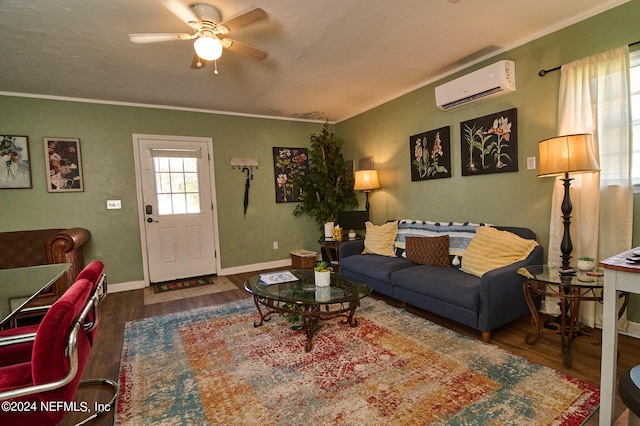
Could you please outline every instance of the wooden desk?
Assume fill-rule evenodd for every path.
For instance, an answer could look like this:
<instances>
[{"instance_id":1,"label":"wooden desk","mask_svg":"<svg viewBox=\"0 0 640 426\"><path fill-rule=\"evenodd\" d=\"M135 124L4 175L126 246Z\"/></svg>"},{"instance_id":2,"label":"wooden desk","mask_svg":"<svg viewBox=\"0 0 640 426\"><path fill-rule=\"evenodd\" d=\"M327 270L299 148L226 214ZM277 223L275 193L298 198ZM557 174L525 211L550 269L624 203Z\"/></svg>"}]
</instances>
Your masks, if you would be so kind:
<instances>
[{"instance_id":1,"label":"wooden desk","mask_svg":"<svg viewBox=\"0 0 640 426\"><path fill-rule=\"evenodd\" d=\"M33 298L51 286L71 267L71 263L60 263L18 268L4 269L0 269L0 329L5 327ZM9 299L24 297L24 301L14 308L10 308Z\"/></svg>"},{"instance_id":2,"label":"wooden desk","mask_svg":"<svg viewBox=\"0 0 640 426\"><path fill-rule=\"evenodd\" d=\"M630 250L600 262L600 266L604 267L603 316L602 343L600 398L599 425L608 426L614 423L613 417L616 391L617 344L618 340L617 292L621 291L626 292L640 294L640 264L629 263L625 258L633 256L632 251Z\"/></svg>"}]
</instances>

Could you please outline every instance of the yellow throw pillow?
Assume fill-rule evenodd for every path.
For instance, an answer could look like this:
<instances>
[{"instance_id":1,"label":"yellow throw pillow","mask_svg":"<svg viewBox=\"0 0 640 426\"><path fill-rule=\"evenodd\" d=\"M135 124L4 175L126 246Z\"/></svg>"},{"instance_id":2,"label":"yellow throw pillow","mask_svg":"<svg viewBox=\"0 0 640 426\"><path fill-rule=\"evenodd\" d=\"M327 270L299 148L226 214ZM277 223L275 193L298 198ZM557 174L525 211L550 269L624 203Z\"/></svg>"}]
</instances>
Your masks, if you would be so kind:
<instances>
[{"instance_id":1,"label":"yellow throw pillow","mask_svg":"<svg viewBox=\"0 0 640 426\"><path fill-rule=\"evenodd\" d=\"M525 259L538 244L535 240L530 240L522 238L515 234L507 231L503 231L490 227L483 226L478 228L475 235L469 244L462 258L461 270L468 273L481 277L484 273Z\"/></svg>"},{"instance_id":2,"label":"yellow throw pillow","mask_svg":"<svg viewBox=\"0 0 640 426\"><path fill-rule=\"evenodd\" d=\"M366 222L365 225L366 231L364 243L365 248L362 254L378 254L378 255L394 257L396 256L394 243L398 229L398 225L397 221L394 221L383 224L385 225L376 226L370 222Z\"/></svg>"}]
</instances>

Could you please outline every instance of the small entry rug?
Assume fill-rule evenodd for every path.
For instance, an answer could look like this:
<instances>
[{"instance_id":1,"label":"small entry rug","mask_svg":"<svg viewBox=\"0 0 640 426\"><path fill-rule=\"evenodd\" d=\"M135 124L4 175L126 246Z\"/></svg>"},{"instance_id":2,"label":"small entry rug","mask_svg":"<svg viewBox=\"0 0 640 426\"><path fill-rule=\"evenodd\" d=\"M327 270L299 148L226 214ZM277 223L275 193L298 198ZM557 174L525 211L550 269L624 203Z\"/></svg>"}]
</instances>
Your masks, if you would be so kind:
<instances>
[{"instance_id":1,"label":"small entry rug","mask_svg":"<svg viewBox=\"0 0 640 426\"><path fill-rule=\"evenodd\" d=\"M126 323L121 364L117 417L117 425L209 425L401 425L580 425L598 408L599 388L508 353L493 345L463 336L380 301L365 298L357 312L358 327L351 327L336 319L324 322L314 338L311 353L304 352L305 337L277 316L263 326L254 328L253 323L259 316L251 299Z\"/></svg>"},{"instance_id":2,"label":"small entry rug","mask_svg":"<svg viewBox=\"0 0 640 426\"><path fill-rule=\"evenodd\" d=\"M211 275L207 276L204 276L172 280L158 283L153 283L154 291L156 293L166 292L167 291L180 290L207 285L214 284L215 282L216 276Z\"/></svg>"}]
</instances>

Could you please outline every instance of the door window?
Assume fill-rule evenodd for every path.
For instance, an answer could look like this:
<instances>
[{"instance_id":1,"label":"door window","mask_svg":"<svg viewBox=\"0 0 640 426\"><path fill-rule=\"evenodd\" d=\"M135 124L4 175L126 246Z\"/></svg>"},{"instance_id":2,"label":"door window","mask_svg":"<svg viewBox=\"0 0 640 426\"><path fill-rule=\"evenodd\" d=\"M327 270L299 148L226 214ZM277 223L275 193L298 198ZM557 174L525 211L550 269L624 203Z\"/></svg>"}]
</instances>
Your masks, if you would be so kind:
<instances>
[{"instance_id":1,"label":"door window","mask_svg":"<svg viewBox=\"0 0 640 426\"><path fill-rule=\"evenodd\" d=\"M152 153L157 201L158 205L158 215L195 214L201 214L198 172L198 164L200 157L200 151L190 150L178 150L152 149Z\"/></svg>"}]
</instances>

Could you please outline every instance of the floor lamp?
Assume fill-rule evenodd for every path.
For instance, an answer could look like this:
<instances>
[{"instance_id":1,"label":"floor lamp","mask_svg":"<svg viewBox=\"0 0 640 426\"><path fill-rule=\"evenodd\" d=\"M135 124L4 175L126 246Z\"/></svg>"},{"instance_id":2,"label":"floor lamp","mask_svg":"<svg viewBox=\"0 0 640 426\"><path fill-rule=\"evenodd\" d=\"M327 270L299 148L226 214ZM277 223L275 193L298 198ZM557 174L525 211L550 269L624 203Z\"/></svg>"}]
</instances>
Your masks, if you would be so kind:
<instances>
[{"instance_id":1,"label":"floor lamp","mask_svg":"<svg viewBox=\"0 0 640 426\"><path fill-rule=\"evenodd\" d=\"M562 259L562 274L572 274L576 272L570 268L571 253L573 249L570 234L570 229L572 206L570 195L570 186L573 179L569 177L569 173L583 173L599 171L599 165L593 149L592 135L585 133L555 137L539 142L539 160L538 177L563 175L564 196L561 208L564 226L564 232L561 245Z\"/></svg>"},{"instance_id":2,"label":"floor lamp","mask_svg":"<svg viewBox=\"0 0 640 426\"><path fill-rule=\"evenodd\" d=\"M365 192L366 200L365 207L367 212L370 210L369 193L371 190L378 189L381 187L379 182L377 170L360 170L355 172L355 177L354 190L361 191Z\"/></svg>"}]
</instances>

